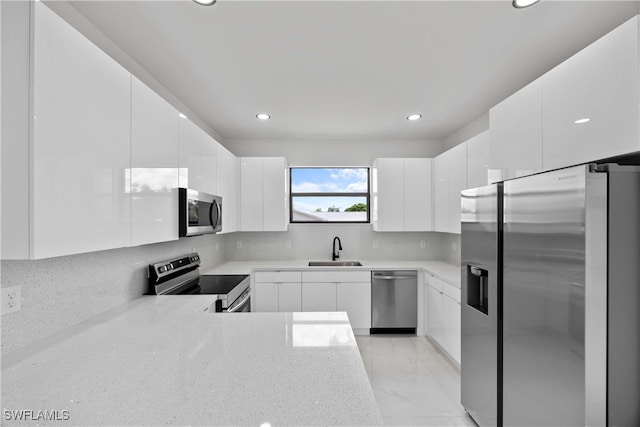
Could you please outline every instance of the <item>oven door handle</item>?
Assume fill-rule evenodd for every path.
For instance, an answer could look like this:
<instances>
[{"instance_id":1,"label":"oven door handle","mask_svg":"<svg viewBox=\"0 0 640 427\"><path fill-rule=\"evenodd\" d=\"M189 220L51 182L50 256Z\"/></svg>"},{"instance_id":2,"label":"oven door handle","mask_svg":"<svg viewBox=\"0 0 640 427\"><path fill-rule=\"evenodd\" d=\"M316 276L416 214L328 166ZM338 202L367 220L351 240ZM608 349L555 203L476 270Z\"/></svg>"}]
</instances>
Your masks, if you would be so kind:
<instances>
[{"instance_id":1,"label":"oven door handle","mask_svg":"<svg viewBox=\"0 0 640 427\"><path fill-rule=\"evenodd\" d=\"M236 312L239 308L243 307L250 298L251 294L248 291L246 297L243 298L242 301L237 304L232 308L227 309L227 313L231 313Z\"/></svg>"}]
</instances>

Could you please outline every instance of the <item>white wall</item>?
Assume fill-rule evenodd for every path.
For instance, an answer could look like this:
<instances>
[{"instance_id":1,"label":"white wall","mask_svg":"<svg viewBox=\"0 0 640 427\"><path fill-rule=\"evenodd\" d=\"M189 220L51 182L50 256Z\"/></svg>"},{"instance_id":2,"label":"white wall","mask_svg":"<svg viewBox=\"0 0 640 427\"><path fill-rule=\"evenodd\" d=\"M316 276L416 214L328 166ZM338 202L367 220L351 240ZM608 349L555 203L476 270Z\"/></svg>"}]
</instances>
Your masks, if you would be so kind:
<instances>
[{"instance_id":1,"label":"white wall","mask_svg":"<svg viewBox=\"0 0 640 427\"><path fill-rule=\"evenodd\" d=\"M400 139L369 140L329 139L276 140L272 139L226 139L224 145L237 156L283 156L287 158L289 165L296 166L363 166L370 165L375 157L433 157L442 151L442 141L437 139L426 140Z\"/></svg>"}]
</instances>

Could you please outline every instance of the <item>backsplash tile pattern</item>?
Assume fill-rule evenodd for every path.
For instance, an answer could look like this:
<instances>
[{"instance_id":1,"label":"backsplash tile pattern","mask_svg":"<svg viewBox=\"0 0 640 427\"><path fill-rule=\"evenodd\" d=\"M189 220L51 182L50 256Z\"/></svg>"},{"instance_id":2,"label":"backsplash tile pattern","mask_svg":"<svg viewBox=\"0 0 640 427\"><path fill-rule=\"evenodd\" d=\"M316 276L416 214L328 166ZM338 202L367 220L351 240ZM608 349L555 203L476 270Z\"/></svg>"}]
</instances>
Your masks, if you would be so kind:
<instances>
[{"instance_id":1,"label":"backsplash tile pattern","mask_svg":"<svg viewBox=\"0 0 640 427\"><path fill-rule=\"evenodd\" d=\"M333 238L337 235L341 239L343 250L340 255L341 260L442 260L445 253L447 259L455 260L455 254L449 250L455 242L456 235L430 232L387 232L383 233L373 232L369 224L291 224L288 232L255 233L251 232L243 232L231 234L226 237L224 249L226 261L237 261L260 260L264 261L281 260L331 260ZM425 247L421 249L421 241L425 241ZM459 235L456 243L459 250Z\"/></svg>"},{"instance_id":2,"label":"backsplash tile pattern","mask_svg":"<svg viewBox=\"0 0 640 427\"><path fill-rule=\"evenodd\" d=\"M220 243L224 236L209 235L181 239L177 241L32 261L3 260L1 265L2 287L21 285L22 310L2 316L2 355L42 339L141 296L147 291L147 268L149 264L196 251L202 256L203 268L211 268L224 262ZM216 251L216 242L220 250Z\"/></svg>"}]
</instances>

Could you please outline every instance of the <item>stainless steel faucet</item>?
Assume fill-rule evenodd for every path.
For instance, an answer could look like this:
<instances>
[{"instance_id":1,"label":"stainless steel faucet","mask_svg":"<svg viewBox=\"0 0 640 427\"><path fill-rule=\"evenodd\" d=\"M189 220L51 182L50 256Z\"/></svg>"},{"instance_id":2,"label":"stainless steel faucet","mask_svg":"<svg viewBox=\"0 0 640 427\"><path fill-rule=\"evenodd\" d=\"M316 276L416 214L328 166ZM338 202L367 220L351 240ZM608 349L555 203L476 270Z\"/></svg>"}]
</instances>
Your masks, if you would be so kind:
<instances>
[{"instance_id":1,"label":"stainless steel faucet","mask_svg":"<svg viewBox=\"0 0 640 427\"><path fill-rule=\"evenodd\" d=\"M336 236L333 240L333 245L332 260L334 261L338 258L339 258L339 251L343 249L341 243L340 238ZM338 252L336 249L336 240L338 243Z\"/></svg>"}]
</instances>

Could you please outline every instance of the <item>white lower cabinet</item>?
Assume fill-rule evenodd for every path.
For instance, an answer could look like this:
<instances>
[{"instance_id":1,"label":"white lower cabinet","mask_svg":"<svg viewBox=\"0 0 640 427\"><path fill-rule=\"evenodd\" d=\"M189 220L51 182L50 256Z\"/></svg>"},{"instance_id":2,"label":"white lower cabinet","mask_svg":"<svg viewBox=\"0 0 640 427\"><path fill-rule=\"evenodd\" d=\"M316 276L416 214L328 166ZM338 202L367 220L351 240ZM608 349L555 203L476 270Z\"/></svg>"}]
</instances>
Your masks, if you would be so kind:
<instances>
[{"instance_id":1,"label":"white lower cabinet","mask_svg":"<svg viewBox=\"0 0 640 427\"><path fill-rule=\"evenodd\" d=\"M443 322L443 340L442 344L445 350L460 364L461 344L461 309L460 302L446 295L442 295Z\"/></svg>"},{"instance_id":2,"label":"white lower cabinet","mask_svg":"<svg viewBox=\"0 0 640 427\"><path fill-rule=\"evenodd\" d=\"M430 273L425 273L425 301L424 305L426 312L424 316L425 322L425 329L430 337L435 341L458 363L460 363L461 345L461 320L460 289L455 286L436 277Z\"/></svg>"},{"instance_id":3,"label":"white lower cabinet","mask_svg":"<svg viewBox=\"0 0 640 427\"><path fill-rule=\"evenodd\" d=\"M298 312L302 311L302 287L301 283L278 283L278 311L283 312Z\"/></svg>"},{"instance_id":4,"label":"white lower cabinet","mask_svg":"<svg viewBox=\"0 0 640 427\"><path fill-rule=\"evenodd\" d=\"M371 282L341 283L337 283L337 311L343 311L347 312L351 325L353 329L369 329L371 326Z\"/></svg>"},{"instance_id":5,"label":"white lower cabinet","mask_svg":"<svg viewBox=\"0 0 640 427\"><path fill-rule=\"evenodd\" d=\"M327 311L336 311L337 306L336 301L336 283L330 282L315 282L311 283L302 283L302 311L307 312L311 312L318 311L322 312Z\"/></svg>"},{"instance_id":6,"label":"white lower cabinet","mask_svg":"<svg viewBox=\"0 0 640 427\"><path fill-rule=\"evenodd\" d=\"M278 295L278 283L259 282L254 284L251 302L251 312L279 312Z\"/></svg>"},{"instance_id":7,"label":"white lower cabinet","mask_svg":"<svg viewBox=\"0 0 640 427\"><path fill-rule=\"evenodd\" d=\"M371 271L256 271L254 275L252 301L252 312L325 312L346 311L352 327L356 333L368 333L371 326Z\"/></svg>"},{"instance_id":8,"label":"white lower cabinet","mask_svg":"<svg viewBox=\"0 0 640 427\"><path fill-rule=\"evenodd\" d=\"M428 327L427 332L432 338L439 343L443 342L444 331L443 326L443 295L442 291L430 285L427 286L428 300L427 311Z\"/></svg>"},{"instance_id":9,"label":"white lower cabinet","mask_svg":"<svg viewBox=\"0 0 640 427\"><path fill-rule=\"evenodd\" d=\"M301 291L301 271L259 271L254 274L254 279L251 310L254 312L290 312L301 311L302 302Z\"/></svg>"}]
</instances>

